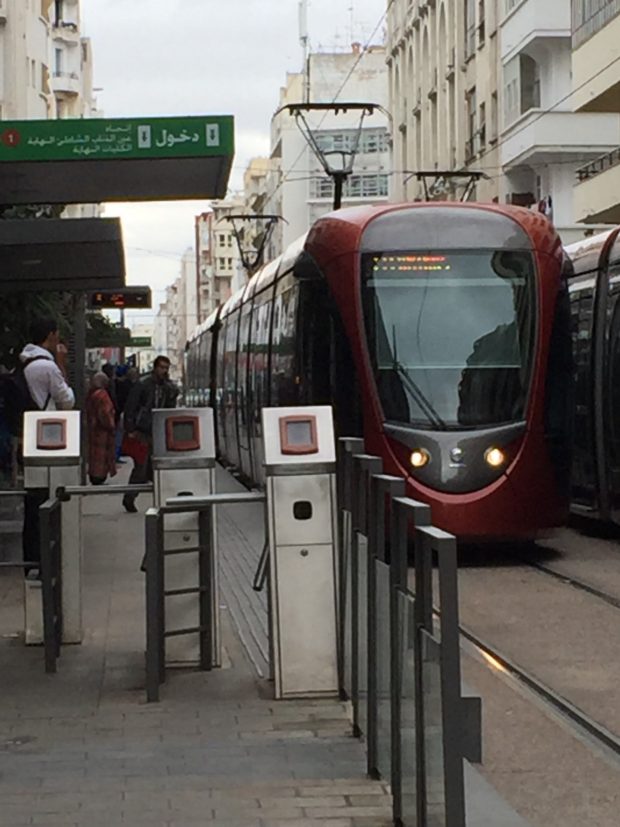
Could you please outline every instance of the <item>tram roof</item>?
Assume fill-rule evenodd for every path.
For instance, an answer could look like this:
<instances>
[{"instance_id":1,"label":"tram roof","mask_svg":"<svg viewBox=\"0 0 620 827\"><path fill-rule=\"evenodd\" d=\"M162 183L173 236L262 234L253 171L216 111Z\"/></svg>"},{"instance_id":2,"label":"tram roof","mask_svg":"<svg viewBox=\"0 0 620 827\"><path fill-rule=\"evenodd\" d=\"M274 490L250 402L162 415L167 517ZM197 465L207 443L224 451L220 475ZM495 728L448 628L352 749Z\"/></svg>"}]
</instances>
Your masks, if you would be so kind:
<instances>
[{"instance_id":1,"label":"tram roof","mask_svg":"<svg viewBox=\"0 0 620 827\"><path fill-rule=\"evenodd\" d=\"M565 253L572 259L575 275L596 271L603 264L602 257L611 247L610 260L620 257L620 228L615 228L581 240L565 247Z\"/></svg>"}]
</instances>

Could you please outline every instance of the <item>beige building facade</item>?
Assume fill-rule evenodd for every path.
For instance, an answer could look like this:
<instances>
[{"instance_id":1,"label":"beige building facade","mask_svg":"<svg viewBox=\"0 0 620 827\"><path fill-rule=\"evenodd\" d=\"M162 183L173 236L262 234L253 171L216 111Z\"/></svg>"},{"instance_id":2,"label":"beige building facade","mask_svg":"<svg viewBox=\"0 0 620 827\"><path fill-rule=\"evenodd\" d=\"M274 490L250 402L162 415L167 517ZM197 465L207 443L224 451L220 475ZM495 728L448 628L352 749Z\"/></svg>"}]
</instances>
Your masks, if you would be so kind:
<instances>
[{"instance_id":1,"label":"beige building facade","mask_svg":"<svg viewBox=\"0 0 620 827\"><path fill-rule=\"evenodd\" d=\"M496 0L397 0L388 11L387 57L390 81L390 108L393 118L393 200L408 201L424 198L424 188L415 176L419 171L483 172L489 177L480 181L472 193L472 199L491 201L499 196L499 155L497 147L499 135L498 25ZM433 196L456 200L461 197L466 179L459 185L447 178L438 180Z\"/></svg>"},{"instance_id":2,"label":"beige building facade","mask_svg":"<svg viewBox=\"0 0 620 827\"><path fill-rule=\"evenodd\" d=\"M572 0L572 25L573 53L572 58L573 106L578 113L598 113L599 117L608 117L610 122L607 134L611 148L578 169L574 187L575 211L578 220L592 224L604 222L620 225L620 0Z\"/></svg>"}]
</instances>

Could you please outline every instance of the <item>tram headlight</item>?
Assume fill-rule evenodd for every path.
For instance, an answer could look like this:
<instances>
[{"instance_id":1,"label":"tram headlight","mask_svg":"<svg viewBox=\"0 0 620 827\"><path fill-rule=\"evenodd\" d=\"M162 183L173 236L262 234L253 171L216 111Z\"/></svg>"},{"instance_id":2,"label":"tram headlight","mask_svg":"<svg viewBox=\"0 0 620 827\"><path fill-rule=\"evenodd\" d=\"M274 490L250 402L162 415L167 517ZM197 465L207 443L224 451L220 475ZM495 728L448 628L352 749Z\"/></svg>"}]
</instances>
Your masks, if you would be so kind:
<instances>
[{"instance_id":1,"label":"tram headlight","mask_svg":"<svg viewBox=\"0 0 620 827\"><path fill-rule=\"evenodd\" d=\"M500 449L496 447L491 447L485 452L484 457L488 465L494 468L499 468L506 462L506 454Z\"/></svg>"},{"instance_id":2,"label":"tram headlight","mask_svg":"<svg viewBox=\"0 0 620 827\"><path fill-rule=\"evenodd\" d=\"M410 459L411 464L415 469L420 469L426 466L430 460L430 456L428 452L423 448L419 448L411 452Z\"/></svg>"}]
</instances>

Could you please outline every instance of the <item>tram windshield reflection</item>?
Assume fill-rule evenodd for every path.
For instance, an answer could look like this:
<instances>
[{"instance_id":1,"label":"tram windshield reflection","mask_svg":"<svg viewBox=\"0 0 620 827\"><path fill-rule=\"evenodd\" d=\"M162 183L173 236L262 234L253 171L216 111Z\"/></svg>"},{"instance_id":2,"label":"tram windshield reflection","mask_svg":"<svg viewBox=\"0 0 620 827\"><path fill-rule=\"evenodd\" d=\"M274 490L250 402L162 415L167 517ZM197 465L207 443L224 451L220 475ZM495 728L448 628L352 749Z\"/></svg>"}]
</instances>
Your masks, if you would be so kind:
<instances>
[{"instance_id":1,"label":"tram windshield reflection","mask_svg":"<svg viewBox=\"0 0 620 827\"><path fill-rule=\"evenodd\" d=\"M369 347L378 390L386 420L424 428L441 429L480 428L522 420L529 387L535 330L534 262L531 253L523 251L452 250L447 252L382 252L362 256L363 301Z\"/></svg>"}]
</instances>

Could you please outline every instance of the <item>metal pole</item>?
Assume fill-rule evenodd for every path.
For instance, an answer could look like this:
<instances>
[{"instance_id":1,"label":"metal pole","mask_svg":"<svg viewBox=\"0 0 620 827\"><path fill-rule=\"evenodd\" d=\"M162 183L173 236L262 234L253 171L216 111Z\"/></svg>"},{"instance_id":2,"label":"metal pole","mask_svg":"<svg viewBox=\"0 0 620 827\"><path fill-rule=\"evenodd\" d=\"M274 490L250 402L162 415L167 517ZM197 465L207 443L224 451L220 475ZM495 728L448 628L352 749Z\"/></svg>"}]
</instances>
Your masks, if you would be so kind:
<instances>
[{"instance_id":1,"label":"metal pole","mask_svg":"<svg viewBox=\"0 0 620 827\"><path fill-rule=\"evenodd\" d=\"M48 501L39 507L40 564L43 620L44 653L45 669L46 673L51 674L56 672L56 661L58 654L58 647L55 624L54 576L52 558L52 536L51 515L54 501Z\"/></svg>"},{"instance_id":2,"label":"metal pole","mask_svg":"<svg viewBox=\"0 0 620 827\"><path fill-rule=\"evenodd\" d=\"M146 511L145 524L146 597L146 693L148 702L159 702L159 690L164 666L162 662L163 620L161 613L163 597L163 582L161 578L161 564L163 564L163 517L157 508L151 508Z\"/></svg>"},{"instance_id":3,"label":"metal pole","mask_svg":"<svg viewBox=\"0 0 620 827\"><path fill-rule=\"evenodd\" d=\"M200 628L200 669L208 671L212 669L213 661L213 604L215 600L213 593L212 560L212 508L199 512L199 584L200 592L199 596L200 606L199 620Z\"/></svg>"},{"instance_id":4,"label":"metal pole","mask_svg":"<svg viewBox=\"0 0 620 827\"><path fill-rule=\"evenodd\" d=\"M402 667L400 654L399 613L398 599L402 568L401 561L404 555L406 567L408 516L403 504L406 500L399 498L392 500L391 534L390 591L390 626L391 648L390 656L391 692L391 782L393 801L393 819L396 824L402 823L402 755L401 732L401 675Z\"/></svg>"},{"instance_id":5,"label":"metal pole","mask_svg":"<svg viewBox=\"0 0 620 827\"><path fill-rule=\"evenodd\" d=\"M344 183L349 174L337 171L336 171L331 173L334 180L334 186L335 184L333 209L337 210L341 209Z\"/></svg>"},{"instance_id":6,"label":"metal pole","mask_svg":"<svg viewBox=\"0 0 620 827\"><path fill-rule=\"evenodd\" d=\"M461 684L457 576L457 553L455 537L439 530L434 530L434 545L438 553L439 585L441 608L440 624L441 632L441 666L444 772L446 807L446 827L465 827L465 803L461 729Z\"/></svg>"},{"instance_id":7,"label":"metal pole","mask_svg":"<svg viewBox=\"0 0 620 827\"><path fill-rule=\"evenodd\" d=\"M380 769L378 765L378 699L377 695L378 679L378 636L379 630L377 614L377 561L385 564L386 556L385 551L386 527L387 523L386 496L395 497L404 496L406 488L404 478L382 475L373 475L370 480L369 512L370 526L368 548L369 567L368 576L368 706L367 761L368 775L373 778L380 778Z\"/></svg>"}]
</instances>

